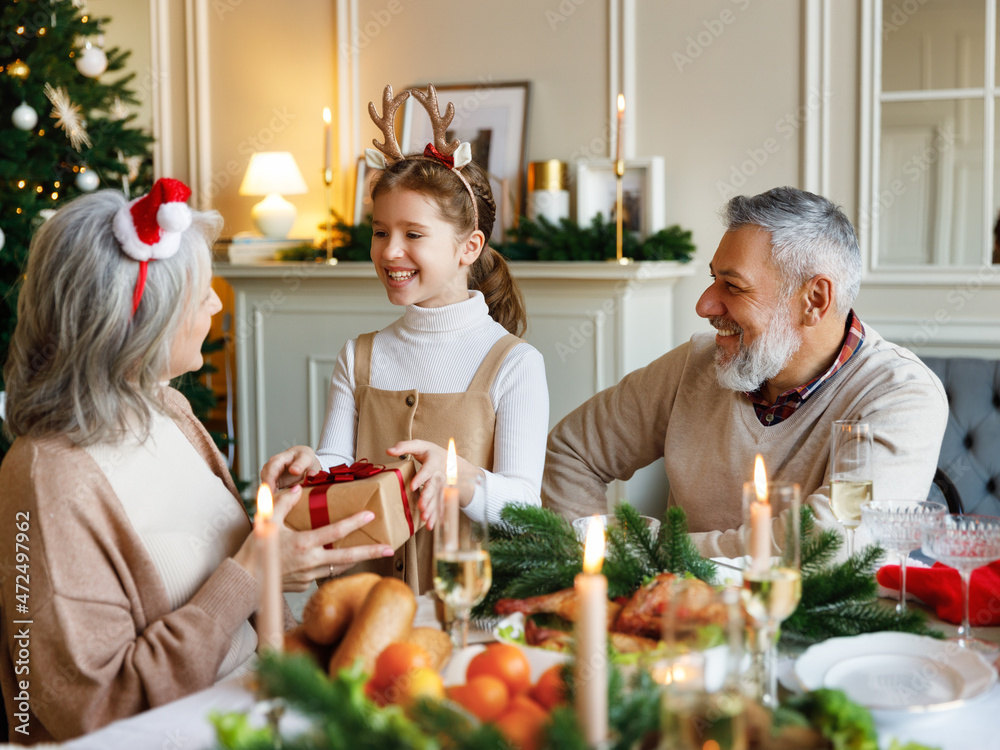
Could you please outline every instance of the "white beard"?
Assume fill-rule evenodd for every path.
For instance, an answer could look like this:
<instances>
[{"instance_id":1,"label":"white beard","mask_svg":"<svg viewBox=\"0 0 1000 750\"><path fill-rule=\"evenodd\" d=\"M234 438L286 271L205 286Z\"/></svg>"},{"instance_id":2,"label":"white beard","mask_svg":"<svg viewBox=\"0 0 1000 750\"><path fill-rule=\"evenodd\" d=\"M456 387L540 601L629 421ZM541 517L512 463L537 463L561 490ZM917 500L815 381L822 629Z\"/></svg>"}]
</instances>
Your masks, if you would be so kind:
<instances>
[{"instance_id":1,"label":"white beard","mask_svg":"<svg viewBox=\"0 0 1000 750\"><path fill-rule=\"evenodd\" d=\"M774 315L761 335L749 345L744 345L742 328L739 332L739 347L736 355L729 355L720 347L716 347L715 360L717 381L722 388L739 392L754 392L768 380L778 375L787 365L802 344L802 337L792 326L790 308L780 303ZM710 322L718 327L732 327L732 323L713 317Z\"/></svg>"}]
</instances>

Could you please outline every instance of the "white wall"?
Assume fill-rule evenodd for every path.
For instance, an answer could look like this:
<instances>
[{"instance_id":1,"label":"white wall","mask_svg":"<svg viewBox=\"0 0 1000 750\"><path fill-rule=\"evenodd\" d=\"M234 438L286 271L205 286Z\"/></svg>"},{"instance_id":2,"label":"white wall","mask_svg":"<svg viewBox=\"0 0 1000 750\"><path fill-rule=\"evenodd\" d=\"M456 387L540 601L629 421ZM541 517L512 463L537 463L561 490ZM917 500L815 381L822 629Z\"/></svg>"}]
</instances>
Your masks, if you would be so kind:
<instances>
[{"instance_id":1,"label":"white wall","mask_svg":"<svg viewBox=\"0 0 1000 750\"><path fill-rule=\"evenodd\" d=\"M755 193L782 184L805 185L804 117L815 114L815 91L806 90L805 11L821 6L824 0L704 0L700 2L636 0L636 96L629 103L629 117L634 119L636 156L663 155L666 165L665 218L693 230L698 249L694 276L678 285L673 330L675 342L706 326L692 310L707 281L707 265L722 233L717 211L734 191ZM608 3L595 0L508 0L502 3L459 0L357 0L359 26L357 95L351 104L360 111L358 145L363 148L378 133L367 117L367 102L378 101L383 86L527 79L532 82L527 159L573 158L601 146L608 126ZM291 198L301 211L294 233L310 235L323 215L320 109L336 103L336 0L297 0L292 4L263 0L222 0L208 4L211 119L210 155L215 205L227 218L227 232L248 229L251 200L236 194L255 136L263 147L292 149L309 184L310 194ZM1000 355L1000 274L987 270L931 277L868 276L856 306L863 318L919 351ZM825 192L858 223L862 0L825 0L829 8L829 132ZM343 210L350 204L354 176L348 168L336 175L336 204ZM272 128L276 111L293 115L287 124ZM339 124L350 123L351 112L338 112Z\"/></svg>"}]
</instances>

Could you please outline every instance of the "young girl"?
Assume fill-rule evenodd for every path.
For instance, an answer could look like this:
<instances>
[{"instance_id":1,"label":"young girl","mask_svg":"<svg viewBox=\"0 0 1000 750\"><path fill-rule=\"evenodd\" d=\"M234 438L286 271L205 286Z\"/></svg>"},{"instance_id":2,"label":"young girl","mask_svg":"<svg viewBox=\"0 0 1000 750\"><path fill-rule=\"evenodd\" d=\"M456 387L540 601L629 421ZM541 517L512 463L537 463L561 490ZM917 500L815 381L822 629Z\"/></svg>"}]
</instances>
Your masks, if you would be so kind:
<instances>
[{"instance_id":1,"label":"young girl","mask_svg":"<svg viewBox=\"0 0 1000 750\"><path fill-rule=\"evenodd\" d=\"M371 257L391 303L406 307L403 316L381 331L349 341L340 352L331 383L328 412L317 452L300 445L273 457L261 472L262 479L274 481L281 475L296 477L344 462L410 454L423 465L411 484L415 490L437 472L444 473L447 440L454 436L459 456L459 485L466 487L459 502L470 519L496 521L507 503L539 504L548 422L548 400L543 358L538 351L517 337L525 328L525 313L520 294L503 257L487 245L496 214L486 172L471 162L453 169L441 154L449 145L440 141L428 146L424 156L401 157L392 135L391 115L381 121L388 145L379 148L391 158L372 189L374 212ZM423 528L389 559L376 562L378 572L403 578L419 593L431 588L432 535ZM434 102L428 109L438 132L434 88L414 95ZM482 490L472 491L469 478L482 475ZM422 506L423 517L433 525L433 510ZM464 161L459 148L456 161Z\"/></svg>"}]
</instances>

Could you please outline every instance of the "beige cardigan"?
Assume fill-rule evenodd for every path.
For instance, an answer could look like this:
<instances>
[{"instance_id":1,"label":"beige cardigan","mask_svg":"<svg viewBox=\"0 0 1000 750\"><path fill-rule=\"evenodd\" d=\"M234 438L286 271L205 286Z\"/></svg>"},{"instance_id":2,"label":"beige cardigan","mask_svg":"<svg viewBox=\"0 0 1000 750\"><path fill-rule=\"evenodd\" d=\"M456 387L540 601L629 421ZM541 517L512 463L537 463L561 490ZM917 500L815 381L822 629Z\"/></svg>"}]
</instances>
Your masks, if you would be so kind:
<instances>
[{"instance_id":1,"label":"beige cardigan","mask_svg":"<svg viewBox=\"0 0 1000 750\"><path fill-rule=\"evenodd\" d=\"M186 604L171 612L163 583L152 561L101 470L86 452L61 436L41 439L18 438L0 467L0 599L3 615L0 619L0 682L12 741L25 744L69 739L212 685L235 631L257 608L260 588L255 578L228 557ZM181 430L240 503L229 472L206 430L195 418L185 397L170 389L166 402ZM27 555L26 567L18 568L17 551ZM27 613L17 607L26 603Z\"/></svg>"}]
</instances>

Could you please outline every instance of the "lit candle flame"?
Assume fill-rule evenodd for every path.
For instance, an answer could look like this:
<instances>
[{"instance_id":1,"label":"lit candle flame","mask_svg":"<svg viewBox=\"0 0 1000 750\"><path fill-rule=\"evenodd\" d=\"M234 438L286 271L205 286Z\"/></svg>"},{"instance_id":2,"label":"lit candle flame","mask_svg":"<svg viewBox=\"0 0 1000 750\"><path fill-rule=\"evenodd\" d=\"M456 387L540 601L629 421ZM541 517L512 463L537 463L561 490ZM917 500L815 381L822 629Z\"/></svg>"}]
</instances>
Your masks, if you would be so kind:
<instances>
[{"instance_id":1,"label":"lit candle flame","mask_svg":"<svg viewBox=\"0 0 1000 750\"><path fill-rule=\"evenodd\" d=\"M448 448L446 463L446 476L447 484L451 486L457 485L457 477L458 473L457 466L457 457L454 438L450 438Z\"/></svg>"},{"instance_id":2,"label":"lit candle flame","mask_svg":"<svg viewBox=\"0 0 1000 750\"><path fill-rule=\"evenodd\" d=\"M593 516L589 524L585 545L583 567L583 572L589 574L599 574L603 564L605 549L604 527L598 516Z\"/></svg>"},{"instance_id":3,"label":"lit candle flame","mask_svg":"<svg viewBox=\"0 0 1000 750\"><path fill-rule=\"evenodd\" d=\"M263 521L269 521L273 515L273 498L270 488L267 483L262 483L259 489L257 497L257 518Z\"/></svg>"},{"instance_id":4,"label":"lit candle flame","mask_svg":"<svg viewBox=\"0 0 1000 750\"><path fill-rule=\"evenodd\" d=\"M767 481L764 463L761 455L757 454L755 462L754 480L758 502L764 503L768 503L768 490Z\"/></svg>"},{"instance_id":5,"label":"lit candle flame","mask_svg":"<svg viewBox=\"0 0 1000 750\"><path fill-rule=\"evenodd\" d=\"M323 118L325 123L329 125L331 122L331 111L329 107L324 107L323 112Z\"/></svg>"},{"instance_id":6,"label":"lit candle flame","mask_svg":"<svg viewBox=\"0 0 1000 750\"><path fill-rule=\"evenodd\" d=\"M625 107L625 101L623 93L619 93L617 100L617 108L620 113L624 111Z\"/></svg>"}]
</instances>

